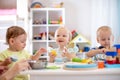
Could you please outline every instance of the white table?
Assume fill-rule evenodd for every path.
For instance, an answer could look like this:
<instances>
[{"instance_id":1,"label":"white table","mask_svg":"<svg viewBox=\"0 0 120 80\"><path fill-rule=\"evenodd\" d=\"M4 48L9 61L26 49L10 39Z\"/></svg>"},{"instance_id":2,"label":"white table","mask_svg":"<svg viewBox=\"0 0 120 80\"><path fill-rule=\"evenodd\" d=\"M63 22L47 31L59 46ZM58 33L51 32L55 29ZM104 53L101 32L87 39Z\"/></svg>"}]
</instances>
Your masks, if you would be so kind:
<instances>
[{"instance_id":1,"label":"white table","mask_svg":"<svg viewBox=\"0 0 120 80\"><path fill-rule=\"evenodd\" d=\"M35 70L30 70L22 72L20 73L23 74L30 74L30 80L120 80L120 68L106 68L102 69L88 70L75 71L71 70L73 71L69 70L65 70L61 68L62 69L49 70L51 69L47 70L49 69Z\"/></svg>"}]
</instances>

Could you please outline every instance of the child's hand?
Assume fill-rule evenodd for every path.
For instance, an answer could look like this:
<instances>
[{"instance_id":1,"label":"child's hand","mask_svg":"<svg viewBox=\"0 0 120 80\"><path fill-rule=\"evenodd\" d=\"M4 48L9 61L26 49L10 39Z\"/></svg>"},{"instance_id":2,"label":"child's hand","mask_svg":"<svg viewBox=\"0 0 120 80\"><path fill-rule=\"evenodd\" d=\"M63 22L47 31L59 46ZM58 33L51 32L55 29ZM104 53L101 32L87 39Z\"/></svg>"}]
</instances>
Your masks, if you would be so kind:
<instances>
[{"instance_id":1,"label":"child's hand","mask_svg":"<svg viewBox=\"0 0 120 80\"><path fill-rule=\"evenodd\" d=\"M34 60L38 60L41 55L47 52L47 50L43 48L41 48L34 54L36 55L31 56L31 59Z\"/></svg>"},{"instance_id":2,"label":"child's hand","mask_svg":"<svg viewBox=\"0 0 120 80\"><path fill-rule=\"evenodd\" d=\"M25 71L23 70L28 70L30 66L29 65L28 61L26 60L22 60L20 61L15 63L14 67L13 65L13 70L14 68L16 72Z\"/></svg>"},{"instance_id":3,"label":"child's hand","mask_svg":"<svg viewBox=\"0 0 120 80\"><path fill-rule=\"evenodd\" d=\"M54 62L56 55L54 55L54 54L50 52L49 54L50 58L49 62L50 60L50 62Z\"/></svg>"},{"instance_id":4,"label":"child's hand","mask_svg":"<svg viewBox=\"0 0 120 80\"><path fill-rule=\"evenodd\" d=\"M63 54L62 55L63 57L67 57L69 54L66 47L64 47Z\"/></svg>"},{"instance_id":5,"label":"child's hand","mask_svg":"<svg viewBox=\"0 0 120 80\"><path fill-rule=\"evenodd\" d=\"M6 58L3 62L4 67L5 66L9 65L12 61L11 58Z\"/></svg>"},{"instance_id":6,"label":"child's hand","mask_svg":"<svg viewBox=\"0 0 120 80\"><path fill-rule=\"evenodd\" d=\"M48 51L46 49L42 48L41 48L35 53L37 54L41 54L39 55L46 53Z\"/></svg>"},{"instance_id":7,"label":"child's hand","mask_svg":"<svg viewBox=\"0 0 120 80\"><path fill-rule=\"evenodd\" d=\"M1 74L8 70L8 67L6 66L0 66L0 74Z\"/></svg>"},{"instance_id":8,"label":"child's hand","mask_svg":"<svg viewBox=\"0 0 120 80\"><path fill-rule=\"evenodd\" d=\"M72 58L76 57L76 54L72 53L69 53L66 47L65 47L63 51L63 52L62 56L65 57L66 57L71 60Z\"/></svg>"},{"instance_id":9,"label":"child's hand","mask_svg":"<svg viewBox=\"0 0 120 80\"><path fill-rule=\"evenodd\" d=\"M100 53L101 53L105 54L108 50L109 52L109 50L105 48L101 48L103 49L100 49Z\"/></svg>"},{"instance_id":10,"label":"child's hand","mask_svg":"<svg viewBox=\"0 0 120 80\"><path fill-rule=\"evenodd\" d=\"M49 55L51 58L55 58L57 56L52 53L49 53Z\"/></svg>"}]
</instances>

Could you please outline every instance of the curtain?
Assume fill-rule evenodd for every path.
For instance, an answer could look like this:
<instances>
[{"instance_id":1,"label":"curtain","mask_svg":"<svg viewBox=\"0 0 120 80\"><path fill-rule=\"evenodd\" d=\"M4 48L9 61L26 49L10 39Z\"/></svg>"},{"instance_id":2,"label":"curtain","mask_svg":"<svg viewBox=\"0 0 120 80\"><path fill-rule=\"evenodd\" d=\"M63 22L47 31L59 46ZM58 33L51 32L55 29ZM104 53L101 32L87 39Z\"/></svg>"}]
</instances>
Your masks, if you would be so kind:
<instances>
[{"instance_id":1,"label":"curtain","mask_svg":"<svg viewBox=\"0 0 120 80\"><path fill-rule=\"evenodd\" d=\"M111 27L114 35L114 44L119 43L120 39L119 41L120 35L120 22L119 24L120 16L120 0L92 0L91 5L91 11L92 9L91 16L91 40L92 46L98 46L99 44L97 42L96 37L96 33L95 33L100 26L107 25Z\"/></svg>"},{"instance_id":2,"label":"curtain","mask_svg":"<svg viewBox=\"0 0 120 80\"><path fill-rule=\"evenodd\" d=\"M118 24L119 22L118 27L118 38L116 42L117 43L119 43L120 45L120 21L119 23L120 19L120 0L117 0L117 4L118 16Z\"/></svg>"}]
</instances>

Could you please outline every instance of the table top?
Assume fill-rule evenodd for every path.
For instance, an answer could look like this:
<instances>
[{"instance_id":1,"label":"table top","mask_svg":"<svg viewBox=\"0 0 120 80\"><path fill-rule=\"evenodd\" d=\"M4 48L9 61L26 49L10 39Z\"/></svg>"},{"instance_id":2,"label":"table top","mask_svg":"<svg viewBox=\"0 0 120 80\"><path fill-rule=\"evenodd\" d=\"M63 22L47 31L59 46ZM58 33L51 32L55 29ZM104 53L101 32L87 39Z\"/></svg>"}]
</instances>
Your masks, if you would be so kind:
<instances>
[{"instance_id":1,"label":"table top","mask_svg":"<svg viewBox=\"0 0 120 80\"><path fill-rule=\"evenodd\" d=\"M56 66L61 68L57 69L42 69L32 70L28 70L20 72L20 74L24 74L37 75L100 75L109 74L113 74L116 75L114 74L120 75L120 68L109 68L97 69L83 70L67 70L63 69L63 63L62 65L58 64L60 65L56 64L58 65L54 64L49 64L49 66Z\"/></svg>"}]
</instances>

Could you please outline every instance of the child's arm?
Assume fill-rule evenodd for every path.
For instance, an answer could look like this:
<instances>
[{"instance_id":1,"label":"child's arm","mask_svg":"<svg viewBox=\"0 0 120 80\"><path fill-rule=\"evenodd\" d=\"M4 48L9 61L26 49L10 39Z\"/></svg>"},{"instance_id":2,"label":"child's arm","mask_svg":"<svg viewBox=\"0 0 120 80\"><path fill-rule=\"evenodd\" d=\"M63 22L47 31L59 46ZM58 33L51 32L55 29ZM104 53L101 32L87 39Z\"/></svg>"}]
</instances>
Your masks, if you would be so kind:
<instances>
[{"instance_id":1,"label":"child's arm","mask_svg":"<svg viewBox=\"0 0 120 80\"><path fill-rule=\"evenodd\" d=\"M31 59L34 60L38 60L39 58L42 54L47 52L47 50L43 48L41 48L34 54L36 55L31 56Z\"/></svg>"},{"instance_id":2,"label":"child's arm","mask_svg":"<svg viewBox=\"0 0 120 80\"><path fill-rule=\"evenodd\" d=\"M0 65L6 66L10 64L12 62L10 58L6 58L5 60L0 62Z\"/></svg>"},{"instance_id":3,"label":"child's arm","mask_svg":"<svg viewBox=\"0 0 120 80\"><path fill-rule=\"evenodd\" d=\"M76 57L76 54L74 53L70 53L67 51L67 47L66 49L65 47L62 55L64 57L66 57L70 60L75 57Z\"/></svg>"},{"instance_id":4,"label":"child's arm","mask_svg":"<svg viewBox=\"0 0 120 80\"><path fill-rule=\"evenodd\" d=\"M12 80L16 75L17 74L21 71L28 69L29 65L27 61L28 60L22 60L16 63L15 64L14 66L9 69L9 70L5 72L0 76L0 80Z\"/></svg>"},{"instance_id":5,"label":"child's arm","mask_svg":"<svg viewBox=\"0 0 120 80\"><path fill-rule=\"evenodd\" d=\"M97 49L91 50L86 53L87 57L92 57L96 55L96 54L105 53L106 51L106 49L104 48L100 49Z\"/></svg>"},{"instance_id":6,"label":"child's arm","mask_svg":"<svg viewBox=\"0 0 120 80\"><path fill-rule=\"evenodd\" d=\"M56 55L55 55L51 53L49 53L49 58L50 56L49 62L53 63L55 59Z\"/></svg>"}]
</instances>

